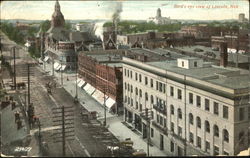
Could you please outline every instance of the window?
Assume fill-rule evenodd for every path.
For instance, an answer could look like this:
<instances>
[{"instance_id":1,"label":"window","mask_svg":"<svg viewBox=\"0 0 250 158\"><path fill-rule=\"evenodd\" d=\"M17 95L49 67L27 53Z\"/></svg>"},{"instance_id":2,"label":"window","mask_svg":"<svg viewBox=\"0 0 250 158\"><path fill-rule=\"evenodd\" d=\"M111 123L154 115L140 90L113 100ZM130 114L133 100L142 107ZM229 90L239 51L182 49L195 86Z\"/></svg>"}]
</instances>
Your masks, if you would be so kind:
<instances>
[{"instance_id":1,"label":"window","mask_svg":"<svg viewBox=\"0 0 250 158\"><path fill-rule=\"evenodd\" d=\"M218 103L216 102L214 102L214 114L219 115L219 110Z\"/></svg>"},{"instance_id":2,"label":"window","mask_svg":"<svg viewBox=\"0 0 250 158\"><path fill-rule=\"evenodd\" d=\"M151 94L151 104L154 104L154 98Z\"/></svg>"},{"instance_id":3,"label":"window","mask_svg":"<svg viewBox=\"0 0 250 158\"><path fill-rule=\"evenodd\" d=\"M167 123L166 119L164 117L164 127L166 127L166 123Z\"/></svg>"},{"instance_id":4,"label":"window","mask_svg":"<svg viewBox=\"0 0 250 158\"><path fill-rule=\"evenodd\" d=\"M130 104L130 97L128 97L128 104Z\"/></svg>"},{"instance_id":5,"label":"window","mask_svg":"<svg viewBox=\"0 0 250 158\"><path fill-rule=\"evenodd\" d=\"M197 62L195 60L194 65L194 67L197 67Z\"/></svg>"},{"instance_id":6,"label":"window","mask_svg":"<svg viewBox=\"0 0 250 158\"><path fill-rule=\"evenodd\" d=\"M224 141L229 142L229 134L227 130L225 128L223 131L223 135Z\"/></svg>"},{"instance_id":7,"label":"window","mask_svg":"<svg viewBox=\"0 0 250 158\"><path fill-rule=\"evenodd\" d=\"M156 90L158 90L159 86L159 84L157 80L156 82Z\"/></svg>"},{"instance_id":8,"label":"window","mask_svg":"<svg viewBox=\"0 0 250 158\"><path fill-rule=\"evenodd\" d=\"M170 144L171 142L171 152L174 152L174 144L171 140Z\"/></svg>"},{"instance_id":9,"label":"window","mask_svg":"<svg viewBox=\"0 0 250 158\"><path fill-rule=\"evenodd\" d=\"M209 111L210 108L209 101L208 99L205 99L205 110L208 111Z\"/></svg>"},{"instance_id":10,"label":"window","mask_svg":"<svg viewBox=\"0 0 250 158\"><path fill-rule=\"evenodd\" d=\"M157 123L159 123L159 115L157 113Z\"/></svg>"},{"instance_id":11,"label":"window","mask_svg":"<svg viewBox=\"0 0 250 158\"><path fill-rule=\"evenodd\" d=\"M139 82L141 82L141 74L139 74Z\"/></svg>"},{"instance_id":12,"label":"window","mask_svg":"<svg viewBox=\"0 0 250 158\"><path fill-rule=\"evenodd\" d=\"M151 137L154 137L154 130L155 129L151 128Z\"/></svg>"},{"instance_id":13,"label":"window","mask_svg":"<svg viewBox=\"0 0 250 158\"><path fill-rule=\"evenodd\" d=\"M146 91L145 96L145 100L148 101L148 93Z\"/></svg>"},{"instance_id":14,"label":"window","mask_svg":"<svg viewBox=\"0 0 250 158\"><path fill-rule=\"evenodd\" d=\"M217 125L214 125L214 136L219 137L219 129Z\"/></svg>"},{"instance_id":15,"label":"window","mask_svg":"<svg viewBox=\"0 0 250 158\"><path fill-rule=\"evenodd\" d=\"M201 121L200 117L197 117L196 119L198 129L199 128L201 128Z\"/></svg>"},{"instance_id":16,"label":"window","mask_svg":"<svg viewBox=\"0 0 250 158\"><path fill-rule=\"evenodd\" d=\"M174 87L171 86L170 89L170 96L174 96Z\"/></svg>"},{"instance_id":17,"label":"window","mask_svg":"<svg viewBox=\"0 0 250 158\"><path fill-rule=\"evenodd\" d=\"M243 131L239 133L239 144L243 145L244 143L244 132Z\"/></svg>"},{"instance_id":18,"label":"window","mask_svg":"<svg viewBox=\"0 0 250 158\"><path fill-rule=\"evenodd\" d=\"M133 93L133 86L131 84L131 93Z\"/></svg>"},{"instance_id":19,"label":"window","mask_svg":"<svg viewBox=\"0 0 250 158\"><path fill-rule=\"evenodd\" d=\"M171 122L171 131L174 132L174 124L175 123Z\"/></svg>"},{"instance_id":20,"label":"window","mask_svg":"<svg viewBox=\"0 0 250 158\"><path fill-rule=\"evenodd\" d=\"M135 73L135 78L137 82L138 79L138 75L139 74Z\"/></svg>"},{"instance_id":21,"label":"window","mask_svg":"<svg viewBox=\"0 0 250 158\"><path fill-rule=\"evenodd\" d=\"M210 142L206 141L205 147L205 151L208 152L210 151Z\"/></svg>"},{"instance_id":22,"label":"window","mask_svg":"<svg viewBox=\"0 0 250 158\"><path fill-rule=\"evenodd\" d=\"M244 120L244 108L239 108L239 119L240 121Z\"/></svg>"},{"instance_id":23,"label":"window","mask_svg":"<svg viewBox=\"0 0 250 158\"><path fill-rule=\"evenodd\" d=\"M149 84L148 83L148 79L149 78L145 77L145 85Z\"/></svg>"},{"instance_id":24,"label":"window","mask_svg":"<svg viewBox=\"0 0 250 158\"><path fill-rule=\"evenodd\" d=\"M136 86L135 92L136 90L136 95L138 95L138 88Z\"/></svg>"},{"instance_id":25,"label":"window","mask_svg":"<svg viewBox=\"0 0 250 158\"><path fill-rule=\"evenodd\" d=\"M181 136L182 136L182 129L179 125L178 127L178 135Z\"/></svg>"},{"instance_id":26,"label":"window","mask_svg":"<svg viewBox=\"0 0 250 158\"><path fill-rule=\"evenodd\" d=\"M219 155L219 147L215 146L214 147L214 155Z\"/></svg>"},{"instance_id":27,"label":"window","mask_svg":"<svg viewBox=\"0 0 250 158\"><path fill-rule=\"evenodd\" d=\"M142 111L142 104L140 104L139 111Z\"/></svg>"},{"instance_id":28,"label":"window","mask_svg":"<svg viewBox=\"0 0 250 158\"><path fill-rule=\"evenodd\" d=\"M136 109L138 109L138 101L136 101Z\"/></svg>"},{"instance_id":29,"label":"window","mask_svg":"<svg viewBox=\"0 0 250 158\"><path fill-rule=\"evenodd\" d=\"M201 148L201 139L198 135L197 138L197 147Z\"/></svg>"},{"instance_id":30,"label":"window","mask_svg":"<svg viewBox=\"0 0 250 158\"><path fill-rule=\"evenodd\" d=\"M127 89L127 85L125 81L124 86L125 84L125 91Z\"/></svg>"},{"instance_id":31,"label":"window","mask_svg":"<svg viewBox=\"0 0 250 158\"><path fill-rule=\"evenodd\" d=\"M196 96L197 107L201 107L201 97L200 96Z\"/></svg>"},{"instance_id":32,"label":"window","mask_svg":"<svg viewBox=\"0 0 250 158\"><path fill-rule=\"evenodd\" d=\"M133 78L132 73L132 71L130 71L130 77Z\"/></svg>"},{"instance_id":33,"label":"window","mask_svg":"<svg viewBox=\"0 0 250 158\"><path fill-rule=\"evenodd\" d=\"M178 110L178 118L181 119L182 119L182 112L180 108Z\"/></svg>"},{"instance_id":34,"label":"window","mask_svg":"<svg viewBox=\"0 0 250 158\"><path fill-rule=\"evenodd\" d=\"M126 104L127 100L127 96L125 96L125 99L124 101Z\"/></svg>"},{"instance_id":35,"label":"window","mask_svg":"<svg viewBox=\"0 0 250 158\"><path fill-rule=\"evenodd\" d=\"M191 93L189 93L189 103L192 104L193 104L193 94Z\"/></svg>"},{"instance_id":36,"label":"window","mask_svg":"<svg viewBox=\"0 0 250 158\"><path fill-rule=\"evenodd\" d=\"M131 106L133 106L133 99L131 97Z\"/></svg>"},{"instance_id":37,"label":"window","mask_svg":"<svg viewBox=\"0 0 250 158\"><path fill-rule=\"evenodd\" d=\"M174 115L174 108L172 104L170 108L171 108L170 111L171 109L171 114Z\"/></svg>"},{"instance_id":38,"label":"window","mask_svg":"<svg viewBox=\"0 0 250 158\"><path fill-rule=\"evenodd\" d=\"M129 78L129 70L127 70L127 74Z\"/></svg>"},{"instance_id":39,"label":"window","mask_svg":"<svg viewBox=\"0 0 250 158\"><path fill-rule=\"evenodd\" d=\"M142 97L142 92L140 88L139 92L139 96Z\"/></svg>"},{"instance_id":40,"label":"window","mask_svg":"<svg viewBox=\"0 0 250 158\"><path fill-rule=\"evenodd\" d=\"M151 88L153 88L153 79L151 79L150 82Z\"/></svg>"},{"instance_id":41,"label":"window","mask_svg":"<svg viewBox=\"0 0 250 158\"><path fill-rule=\"evenodd\" d=\"M126 77L126 69L124 69L124 74Z\"/></svg>"},{"instance_id":42,"label":"window","mask_svg":"<svg viewBox=\"0 0 250 158\"><path fill-rule=\"evenodd\" d=\"M160 125L163 125L163 118L164 117L160 116Z\"/></svg>"},{"instance_id":43,"label":"window","mask_svg":"<svg viewBox=\"0 0 250 158\"><path fill-rule=\"evenodd\" d=\"M190 143L194 144L192 143L194 143L193 137L193 133L191 131L189 134L189 139Z\"/></svg>"},{"instance_id":44,"label":"window","mask_svg":"<svg viewBox=\"0 0 250 158\"><path fill-rule=\"evenodd\" d=\"M178 89L178 99L182 99L182 96L181 91L182 90Z\"/></svg>"},{"instance_id":45,"label":"window","mask_svg":"<svg viewBox=\"0 0 250 158\"><path fill-rule=\"evenodd\" d=\"M205 128L206 132L210 133L210 125L208 121L206 119L205 124Z\"/></svg>"},{"instance_id":46,"label":"window","mask_svg":"<svg viewBox=\"0 0 250 158\"><path fill-rule=\"evenodd\" d=\"M163 92L163 87L161 86L163 86L161 82L159 82L159 91L162 92Z\"/></svg>"},{"instance_id":47,"label":"window","mask_svg":"<svg viewBox=\"0 0 250 158\"><path fill-rule=\"evenodd\" d=\"M128 88L128 91L130 91L130 86L131 85L127 84Z\"/></svg>"},{"instance_id":48,"label":"window","mask_svg":"<svg viewBox=\"0 0 250 158\"><path fill-rule=\"evenodd\" d=\"M182 61L182 67L184 67L184 61Z\"/></svg>"},{"instance_id":49,"label":"window","mask_svg":"<svg viewBox=\"0 0 250 158\"><path fill-rule=\"evenodd\" d=\"M227 106L223 106L223 118L229 119L228 118L228 107Z\"/></svg>"},{"instance_id":50,"label":"window","mask_svg":"<svg viewBox=\"0 0 250 158\"><path fill-rule=\"evenodd\" d=\"M163 93L166 93L166 86L167 85L163 84Z\"/></svg>"},{"instance_id":51,"label":"window","mask_svg":"<svg viewBox=\"0 0 250 158\"><path fill-rule=\"evenodd\" d=\"M193 125L193 114L191 113L189 113L189 123Z\"/></svg>"}]
</instances>

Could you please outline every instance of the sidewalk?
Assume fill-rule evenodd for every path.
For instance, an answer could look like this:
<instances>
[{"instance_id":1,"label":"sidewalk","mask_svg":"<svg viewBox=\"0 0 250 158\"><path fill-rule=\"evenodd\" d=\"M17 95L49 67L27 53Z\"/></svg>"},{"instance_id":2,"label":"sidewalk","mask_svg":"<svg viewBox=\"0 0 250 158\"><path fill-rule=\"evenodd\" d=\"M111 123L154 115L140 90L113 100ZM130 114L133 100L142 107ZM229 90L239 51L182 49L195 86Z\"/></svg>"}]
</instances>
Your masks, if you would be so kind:
<instances>
[{"instance_id":1,"label":"sidewalk","mask_svg":"<svg viewBox=\"0 0 250 158\"><path fill-rule=\"evenodd\" d=\"M135 133L130 129L123 124L123 116L120 116L114 115L108 112L106 112L107 123L109 131L111 132L121 141L125 140L127 138L131 138L131 139L134 143L133 147L135 148L133 149L143 149L146 153L147 151L147 144L146 140L143 140L141 135ZM77 87L78 93L78 97L79 103L83 106L89 111L97 111L98 113L98 118L96 119L103 120L104 118L104 111L103 106L88 94L81 88ZM74 97L76 93L75 87L75 74L65 74L64 72L64 77L68 76L69 77L69 81L66 80L66 77L63 82L63 86L65 89L67 91ZM165 153L155 146L150 146L149 149L150 156L167 156ZM54 72L55 76L58 77L60 84L60 73ZM49 71L48 66L47 66L45 71ZM52 74L51 71L50 74ZM84 102L85 104L82 103Z\"/></svg>"}]
</instances>

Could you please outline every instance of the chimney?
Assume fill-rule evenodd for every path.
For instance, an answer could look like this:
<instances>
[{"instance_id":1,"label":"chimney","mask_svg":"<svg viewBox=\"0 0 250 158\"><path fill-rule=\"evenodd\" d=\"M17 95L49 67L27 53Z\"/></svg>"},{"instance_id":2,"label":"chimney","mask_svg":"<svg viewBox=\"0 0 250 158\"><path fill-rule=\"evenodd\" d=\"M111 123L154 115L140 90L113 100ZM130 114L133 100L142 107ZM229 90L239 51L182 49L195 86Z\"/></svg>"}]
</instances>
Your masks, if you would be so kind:
<instances>
[{"instance_id":1,"label":"chimney","mask_svg":"<svg viewBox=\"0 0 250 158\"><path fill-rule=\"evenodd\" d=\"M227 43L225 42L221 42L220 45L220 66L226 67L228 64L228 58L227 47Z\"/></svg>"}]
</instances>

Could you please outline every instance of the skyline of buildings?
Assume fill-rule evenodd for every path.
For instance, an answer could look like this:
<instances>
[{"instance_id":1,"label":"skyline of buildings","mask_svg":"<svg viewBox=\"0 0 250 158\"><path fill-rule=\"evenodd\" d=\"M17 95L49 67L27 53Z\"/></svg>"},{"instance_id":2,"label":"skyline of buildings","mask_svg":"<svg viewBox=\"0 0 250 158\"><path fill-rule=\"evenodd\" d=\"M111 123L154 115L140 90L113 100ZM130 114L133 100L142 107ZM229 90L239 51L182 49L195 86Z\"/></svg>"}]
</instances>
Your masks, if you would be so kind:
<instances>
[{"instance_id":1,"label":"skyline of buildings","mask_svg":"<svg viewBox=\"0 0 250 158\"><path fill-rule=\"evenodd\" d=\"M153 4L149 1L144 1L143 4L137 1L107 1L109 2L101 1L61 1L62 10L65 15L65 19L70 19L74 20L79 19L111 19L113 14L116 10L120 10L120 18L124 20L129 20L127 19L136 20L146 20L153 15L155 15L155 10L160 7L163 17L169 17L172 19L178 19L211 20L234 19L238 19L238 15L243 12L248 19L249 15L249 6L248 1L218 1L220 2L212 1L198 1L194 3L191 1L158 1L153 3ZM1 8L1 19L20 19L43 20L50 19L51 12L54 1L5 1L0 4ZM27 16L32 11L32 16ZM136 14L138 16L133 16Z\"/></svg>"}]
</instances>

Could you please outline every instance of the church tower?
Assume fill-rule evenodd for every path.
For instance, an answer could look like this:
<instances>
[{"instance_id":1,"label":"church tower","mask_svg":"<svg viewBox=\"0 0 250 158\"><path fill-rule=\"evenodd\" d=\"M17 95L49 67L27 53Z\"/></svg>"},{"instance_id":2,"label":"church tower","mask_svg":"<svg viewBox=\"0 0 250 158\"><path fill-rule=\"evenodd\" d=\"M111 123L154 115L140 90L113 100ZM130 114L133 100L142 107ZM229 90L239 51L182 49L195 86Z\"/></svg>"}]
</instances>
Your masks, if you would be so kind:
<instances>
[{"instance_id":1,"label":"church tower","mask_svg":"<svg viewBox=\"0 0 250 158\"><path fill-rule=\"evenodd\" d=\"M161 17L161 9L159 8L157 9L157 13L156 17L159 18Z\"/></svg>"},{"instance_id":2,"label":"church tower","mask_svg":"<svg viewBox=\"0 0 250 158\"><path fill-rule=\"evenodd\" d=\"M56 0L55 6L54 13L52 14L51 27L64 27L65 23L65 20L63 14L62 14L60 9L60 5L58 1L59 0Z\"/></svg>"}]
</instances>

